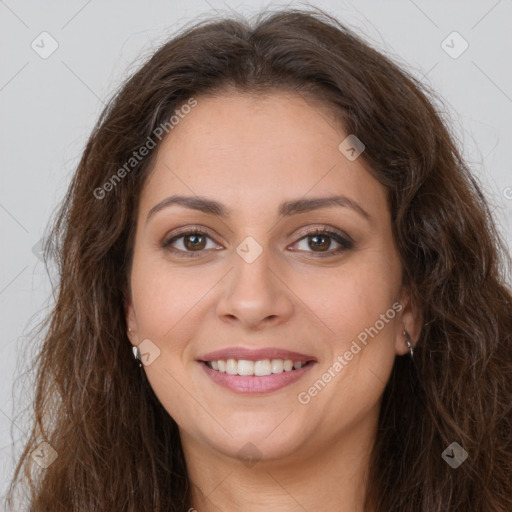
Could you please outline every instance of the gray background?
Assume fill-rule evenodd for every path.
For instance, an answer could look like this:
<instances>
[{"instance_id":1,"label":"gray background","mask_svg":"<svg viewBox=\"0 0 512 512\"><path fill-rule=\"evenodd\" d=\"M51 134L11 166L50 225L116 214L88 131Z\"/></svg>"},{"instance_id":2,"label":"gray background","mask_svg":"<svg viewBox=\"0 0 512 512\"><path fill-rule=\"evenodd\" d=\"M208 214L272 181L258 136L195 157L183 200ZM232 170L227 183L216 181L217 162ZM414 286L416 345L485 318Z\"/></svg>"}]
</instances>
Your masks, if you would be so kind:
<instances>
[{"instance_id":1,"label":"gray background","mask_svg":"<svg viewBox=\"0 0 512 512\"><path fill-rule=\"evenodd\" d=\"M15 416L20 406L28 401L34 388L30 382L17 381L13 396L13 383L21 375L38 341L30 338L29 331L51 306L50 280L38 256L37 245L45 233L47 222L65 192L86 140L104 104L128 72L133 71L151 51L183 25L192 23L197 17L208 18L212 13L233 11L251 14L264 7L303 6L300 2L222 2L213 0L169 1L30 1L0 0L0 155L0 223L2 244L0 274L0 318L3 329L0 341L0 495L4 493L12 470L19 439L27 429L28 416ZM396 0L392 1L365 0L354 2L317 1L312 3L337 17L434 88L443 99L446 115L465 157L484 186L507 245L512 248L512 176L509 152L512 145L512 69L509 62L512 51L512 4L511 0L447 1ZM56 51L47 57L52 44L58 44ZM465 40L469 46L460 56ZM463 37L449 36L455 30Z\"/></svg>"}]
</instances>

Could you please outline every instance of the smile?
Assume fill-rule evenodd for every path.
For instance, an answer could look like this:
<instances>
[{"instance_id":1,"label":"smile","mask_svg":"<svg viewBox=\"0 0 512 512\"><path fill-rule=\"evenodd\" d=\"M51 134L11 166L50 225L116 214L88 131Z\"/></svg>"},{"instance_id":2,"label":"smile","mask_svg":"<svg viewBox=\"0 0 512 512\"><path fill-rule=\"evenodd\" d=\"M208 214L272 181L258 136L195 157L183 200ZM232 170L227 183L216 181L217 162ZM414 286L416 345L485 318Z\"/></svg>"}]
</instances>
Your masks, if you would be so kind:
<instances>
[{"instance_id":1,"label":"smile","mask_svg":"<svg viewBox=\"0 0 512 512\"><path fill-rule=\"evenodd\" d=\"M292 384L302 378L317 362L312 360L304 363L278 359L253 361L229 359L228 360L206 361L201 361L200 364L208 377L216 384L235 393L248 394L260 394L273 392Z\"/></svg>"}]
</instances>

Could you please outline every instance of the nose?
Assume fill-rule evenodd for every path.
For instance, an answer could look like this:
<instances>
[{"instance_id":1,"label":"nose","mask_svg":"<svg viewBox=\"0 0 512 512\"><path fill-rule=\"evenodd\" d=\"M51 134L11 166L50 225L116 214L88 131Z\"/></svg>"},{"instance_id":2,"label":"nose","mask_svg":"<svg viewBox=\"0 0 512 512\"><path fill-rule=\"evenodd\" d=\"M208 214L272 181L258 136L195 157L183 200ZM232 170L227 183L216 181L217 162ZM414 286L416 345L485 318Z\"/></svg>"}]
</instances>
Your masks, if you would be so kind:
<instances>
[{"instance_id":1,"label":"nose","mask_svg":"<svg viewBox=\"0 0 512 512\"><path fill-rule=\"evenodd\" d=\"M279 273L279 267L270 259L269 250L264 249L257 259L249 263L236 253L232 254L234 267L228 274L224 282L224 287L217 306L217 315L222 321L237 324L247 329L259 330L269 325L278 325L287 321L292 316L294 309L294 304L292 300L293 293Z\"/></svg>"}]
</instances>

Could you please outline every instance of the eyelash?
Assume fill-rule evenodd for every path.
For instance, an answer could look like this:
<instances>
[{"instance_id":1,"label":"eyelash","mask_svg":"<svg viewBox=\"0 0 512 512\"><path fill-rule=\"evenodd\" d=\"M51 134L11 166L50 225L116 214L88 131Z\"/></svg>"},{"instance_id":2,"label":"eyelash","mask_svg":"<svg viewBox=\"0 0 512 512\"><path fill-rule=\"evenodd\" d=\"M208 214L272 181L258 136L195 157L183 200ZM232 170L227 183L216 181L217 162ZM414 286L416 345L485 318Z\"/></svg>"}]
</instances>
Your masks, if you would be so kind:
<instances>
[{"instance_id":1,"label":"eyelash","mask_svg":"<svg viewBox=\"0 0 512 512\"><path fill-rule=\"evenodd\" d=\"M318 255L318 257L327 257L339 254L343 252L354 248L354 242L336 232L325 229L317 228L307 233L299 239L296 243L308 238L311 237L320 235L329 237L338 243L340 247L336 249L324 252L306 251L314 253ZM189 228L170 238L161 243L161 247L164 249L182 257L198 257L205 249L197 251L185 251L171 247L171 244L175 241L190 235L204 235L211 239L213 239L207 232L197 228Z\"/></svg>"}]
</instances>

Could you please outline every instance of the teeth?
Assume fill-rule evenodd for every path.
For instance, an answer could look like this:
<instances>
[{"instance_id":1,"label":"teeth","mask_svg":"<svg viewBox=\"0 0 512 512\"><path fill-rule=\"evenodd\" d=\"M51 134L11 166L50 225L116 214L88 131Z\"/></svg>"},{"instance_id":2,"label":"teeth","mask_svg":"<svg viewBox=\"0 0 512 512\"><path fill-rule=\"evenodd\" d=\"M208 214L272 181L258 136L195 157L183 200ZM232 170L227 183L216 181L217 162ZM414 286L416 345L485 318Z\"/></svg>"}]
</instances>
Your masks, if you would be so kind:
<instances>
[{"instance_id":1,"label":"teeth","mask_svg":"<svg viewBox=\"0 0 512 512\"><path fill-rule=\"evenodd\" d=\"M226 373L234 375L237 374L238 366L237 361L233 359L228 359L226 362Z\"/></svg>"},{"instance_id":2,"label":"teeth","mask_svg":"<svg viewBox=\"0 0 512 512\"><path fill-rule=\"evenodd\" d=\"M273 359L271 362L271 369L272 373L279 374L277 373L282 373L284 369L284 361L279 359Z\"/></svg>"},{"instance_id":3,"label":"teeth","mask_svg":"<svg viewBox=\"0 0 512 512\"><path fill-rule=\"evenodd\" d=\"M238 363L237 370L236 374L237 373L240 375L245 375L247 376L254 375L254 369L255 365L253 361L245 360L239 360Z\"/></svg>"},{"instance_id":4,"label":"teeth","mask_svg":"<svg viewBox=\"0 0 512 512\"><path fill-rule=\"evenodd\" d=\"M267 360L262 360L254 362L254 375L259 376L266 376L271 374L272 373L270 360L266 359Z\"/></svg>"},{"instance_id":5,"label":"teeth","mask_svg":"<svg viewBox=\"0 0 512 512\"><path fill-rule=\"evenodd\" d=\"M306 364L299 361L294 362L289 359L267 359L255 361L228 359L227 360L207 361L207 365L214 370L233 375L250 376L265 376L295 370L302 368Z\"/></svg>"}]
</instances>

